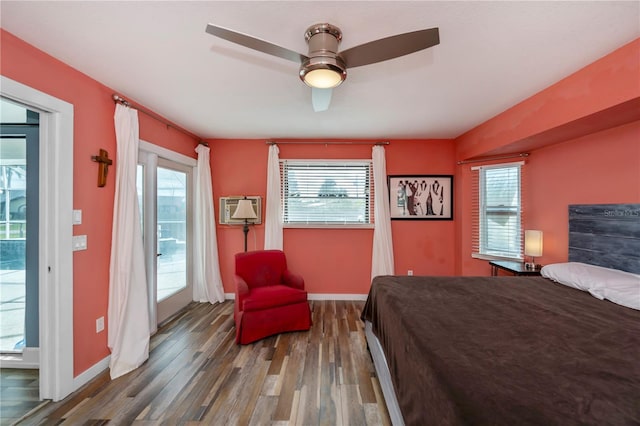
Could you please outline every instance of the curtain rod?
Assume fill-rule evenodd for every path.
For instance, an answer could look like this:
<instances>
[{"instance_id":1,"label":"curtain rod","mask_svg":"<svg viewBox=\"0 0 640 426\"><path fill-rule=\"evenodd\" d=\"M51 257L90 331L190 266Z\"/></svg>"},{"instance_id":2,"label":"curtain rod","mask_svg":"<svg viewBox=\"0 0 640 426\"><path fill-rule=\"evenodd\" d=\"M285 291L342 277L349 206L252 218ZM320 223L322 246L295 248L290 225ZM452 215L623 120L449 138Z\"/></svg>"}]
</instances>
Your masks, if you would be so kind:
<instances>
[{"instance_id":1,"label":"curtain rod","mask_svg":"<svg viewBox=\"0 0 640 426\"><path fill-rule=\"evenodd\" d=\"M112 96L114 103L119 103L125 106L134 108L139 111L155 120L188 136L198 138L196 139L201 140L202 138L188 131L169 122L151 111L144 108L137 104L134 105L126 99L121 96L117 94L113 94Z\"/></svg>"},{"instance_id":2,"label":"curtain rod","mask_svg":"<svg viewBox=\"0 0 640 426\"><path fill-rule=\"evenodd\" d=\"M527 153L519 153L517 154L511 154L496 156L481 157L476 159L458 161L457 164L460 165L478 162L507 159L514 158L520 158L527 157L531 154Z\"/></svg>"},{"instance_id":3,"label":"curtain rod","mask_svg":"<svg viewBox=\"0 0 640 426\"><path fill-rule=\"evenodd\" d=\"M266 145L291 144L316 145L390 145L389 141L378 142L356 141L328 141L324 142L318 141L283 141L279 142L275 141L266 141Z\"/></svg>"}]
</instances>

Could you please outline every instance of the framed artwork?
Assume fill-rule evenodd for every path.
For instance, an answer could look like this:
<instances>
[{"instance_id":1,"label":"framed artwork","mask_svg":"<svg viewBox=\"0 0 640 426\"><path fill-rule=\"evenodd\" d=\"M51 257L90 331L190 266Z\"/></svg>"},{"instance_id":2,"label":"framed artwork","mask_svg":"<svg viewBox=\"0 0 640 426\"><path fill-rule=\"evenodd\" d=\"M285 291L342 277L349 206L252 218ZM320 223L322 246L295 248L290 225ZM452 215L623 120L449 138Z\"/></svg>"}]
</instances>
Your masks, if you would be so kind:
<instances>
[{"instance_id":1,"label":"framed artwork","mask_svg":"<svg viewBox=\"0 0 640 426\"><path fill-rule=\"evenodd\" d=\"M453 175L389 175L388 181L390 208L390 219L395 220L453 220Z\"/></svg>"}]
</instances>

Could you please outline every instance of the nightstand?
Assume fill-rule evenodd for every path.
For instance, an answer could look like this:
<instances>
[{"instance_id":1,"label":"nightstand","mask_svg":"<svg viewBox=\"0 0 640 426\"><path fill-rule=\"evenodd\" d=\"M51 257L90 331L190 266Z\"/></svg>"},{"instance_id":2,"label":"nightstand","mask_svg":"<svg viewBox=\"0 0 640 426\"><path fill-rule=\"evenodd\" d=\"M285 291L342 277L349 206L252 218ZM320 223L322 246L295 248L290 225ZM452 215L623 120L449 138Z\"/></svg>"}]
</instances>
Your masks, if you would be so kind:
<instances>
[{"instance_id":1,"label":"nightstand","mask_svg":"<svg viewBox=\"0 0 640 426\"><path fill-rule=\"evenodd\" d=\"M512 261L499 261L490 261L489 263L491 266L491 276L497 276L499 269L503 270L518 276L540 276L540 268L532 269L526 269L524 263L520 262Z\"/></svg>"}]
</instances>

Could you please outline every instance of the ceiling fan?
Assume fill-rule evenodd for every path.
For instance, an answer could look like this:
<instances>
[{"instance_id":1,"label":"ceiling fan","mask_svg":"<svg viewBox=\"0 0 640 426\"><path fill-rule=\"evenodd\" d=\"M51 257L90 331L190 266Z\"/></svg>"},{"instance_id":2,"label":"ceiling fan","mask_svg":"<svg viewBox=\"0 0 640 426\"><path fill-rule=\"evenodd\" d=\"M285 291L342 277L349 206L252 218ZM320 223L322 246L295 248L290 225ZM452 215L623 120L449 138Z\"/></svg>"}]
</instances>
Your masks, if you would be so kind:
<instances>
[{"instance_id":1,"label":"ceiling fan","mask_svg":"<svg viewBox=\"0 0 640 426\"><path fill-rule=\"evenodd\" d=\"M342 38L342 31L337 27L326 22L310 26L306 31L304 36L309 47L307 55L302 54L249 35L212 24L207 25L206 32L231 42L268 54L292 61L300 64L299 75L302 81L312 88L312 102L314 111L325 111L330 104L332 88L338 86L346 79L347 69L371 64L395 58L422 50L439 44L439 28L426 29L396 35L376 40L339 52L338 46Z\"/></svg>"}]
</instances>

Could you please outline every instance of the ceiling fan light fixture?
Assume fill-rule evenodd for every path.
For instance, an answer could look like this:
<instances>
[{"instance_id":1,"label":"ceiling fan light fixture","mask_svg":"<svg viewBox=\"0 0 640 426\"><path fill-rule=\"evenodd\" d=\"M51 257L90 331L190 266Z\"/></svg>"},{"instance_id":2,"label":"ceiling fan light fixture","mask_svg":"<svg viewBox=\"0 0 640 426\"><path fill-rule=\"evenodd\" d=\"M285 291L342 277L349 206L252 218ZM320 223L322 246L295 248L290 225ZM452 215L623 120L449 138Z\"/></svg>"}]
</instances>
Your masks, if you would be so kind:
<instances>
[{"instance_id":1,"label":"ceiling fan light fixture","mask_svg":"<svg viewBox=\"0 0 640 426\"><path fill-rule=\"evenodd\" d=\"M342 62L337 58L323 57L318 58L311 58L303 63L300 69L300 79L306 84L311 87L323 89L336 87L342 83L346 78L346 68Z\"/></svg>"},{"instance_id":2,"label":"ceiling fan light fixture","mask_svg":"<svg viewBox=\"0 0 640 426\"><path fill-rule=\"evenodd\" d=\"M307 85L311 87L314 100L314 111L326 110L330 99L331 89L341 84L347 77L347 63L350 68L363 66L392 59L440 44L438 27L394 35L373 41L341 51L339 45L342 39L342 33L339 28L328 23L320 23L310 26L305 33L305 40L308 45L308 54L306 55L252 36L212 24L207 25L206 32L212 35L249 48L301 64L298 77Z\"/></svg>"}]
</instances>

